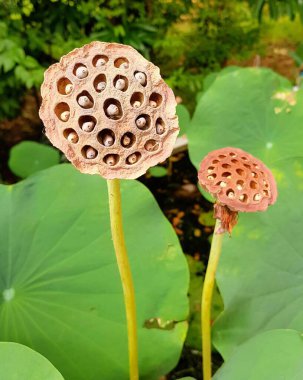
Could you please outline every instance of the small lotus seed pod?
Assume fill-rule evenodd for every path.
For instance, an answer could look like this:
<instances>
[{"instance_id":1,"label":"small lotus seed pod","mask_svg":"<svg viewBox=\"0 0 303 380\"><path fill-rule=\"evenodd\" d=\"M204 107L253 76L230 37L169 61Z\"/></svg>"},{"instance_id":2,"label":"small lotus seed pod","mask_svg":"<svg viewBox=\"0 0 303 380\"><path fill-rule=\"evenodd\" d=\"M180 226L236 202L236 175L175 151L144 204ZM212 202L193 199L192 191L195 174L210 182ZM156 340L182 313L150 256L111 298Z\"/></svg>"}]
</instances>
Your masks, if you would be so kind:
<instances>
[{"instance_id":1,"label":"small lotus seed pod","mask_svg":"<svg viewBox=\"0 0 303 380\"><path fill-rule=\"evenodd\" d=\"M102 81L98 83L97 84L96 89L99 91L103 91L106 87L106 82Z\"/></svg>"},{"instance_id":2,"label":"small lotus seed pod","mask_svg":"<svg viewBox=\"0 0 303 380\"><path fill-rule=\"evenodd\" d=\"M131 154L127 159L127 162L130 164L134 164L136 163L138 159L136 154L135 153Z\"/></svg>"},{"instance_id":3,"label":"small lotus seed pod","mask_svg":"<svg viewBox=\"0 0 303 380\"><path fill-rule=\"evenodd\" d=\"M70 84L67 84L65 88L65 92L66 94L70 94L71 93L73 89L73 85L69 83Z\"/></svg>"},{"instance_id":4,"label":"small lotus seed pod","mask_svg":"<svg viewBox=\"0 0 303 380\"><path fill-rule=\"evenodd\" d=\"M108 116L117 116L119 113L119 109L115 104L111 104L107 107L106 112Z\"/></svg>"},{"instance_id":5,"label":"small lotus seed pod","mask_svg":"<svg viewBox=\"0 0 303 380\"><path fill-rule=\"evenodd\" d=\"M79 140L78 136L76 132L70 132L67 137L68 141L72 142L73 143L77 143Z\"/></svg>"},{"instance_id":6,"label":"small lotus seed pod","mask_svg":"<svg viewBox=\"0 0 303 380\"><path fill-rule=\"evenodd\" d=\"M138 128L142 128L145 127L146 123L146 119L143 117L139 117L136 121L136 126L137 124Z\"/></svg>"},{"instance_id":7,"label":"small lotus seed pod","mask_svg":"<svg viewBox=\"0 0 303 380\"><path fill-rule=\"evenodd\" d=\"M119 90L123 90L125 88L126 84L125 80L123 79L118 79L115 84L115 88Z\"/></svg>"},{"instance_id":8,"label":"small lotus seed pod","mask_svg":"<svg viewBox=\"0 0 303 380\"><path fill-rule=\"evenodd\" d=\"M147 82L146 77L146 75L142 72L137 72L136 74L135 72L135 77L138 82L142 85L145 86Z\"/></svg>"},{"instance_id":9,"label":"small lotus seed pod","mask_svg":"<svg viewBox=\"0 0 303 380\"><path fill-rule=\"evenodd\" d=\"M82 79L88 76L88 69L84 66L79 66L76 70L76 76L80 79Z\"/></svg>"},{"instance_id":10,"label":"small lotus seed pod","mask_svg":"<svg viewBox=\"0 0 303 380\"><path fill-rule=\"evenodd\" d=\"M60 118L62 121L68 121L68 120L70 116L70 112L69 111L65 111L61 113Z\"/></svg>"},{"instance_id":11,"label":"small lotus seed pod","mask_svg":"<svg viewBox=\"0 0 303 380\"><path fill-rule=\"evenodd\" d=\"M92 107L93 105L92 101L88 98L89 97L85 95L78 97L78 103L81 107L88 108Z\"/></svg>"},{"instance_id":12,"label":"small lotus seed pod","mask_svg":"<svg viewBox=\"0 0 303 380\"><path fill-rule=\"evenodd\" d=\"M82 130L86 132L91 132L94 128L95 125L94 122L90 121L86 121L88 122L84 122L81 127Z\"/></svg>"},{"instance_id":13,"label":"small lotus seed pod","mask_svg":"<svg viewBox=\"0 0 303 380\"><path fill-rule=\"evenodd\" d=\"M90 147L86 150L86 158L90 159L94 159L97 155L97 151L94 148Z\"/></svg>"},{"instance_id":14,"label":"small lotus seed pod","mask_svg":"<svg viewBox=\"0 0 303 380\"><path fill-rule=\"evenodd\" d=\"M165 160L171 153L179 130L176 112L176 102L174 94L161 77L159 69L145 58L132 47L120 44L100 42L95 41L69 53L45 72L44 81L41 87L42 102L39 114L45 125L45 134L55 146L62 150L69 161L82 173L98 174L107 179L127 179L140 177L151 167ZM264 196L263 189L259 188L254 191L267 199L271 196ZM69 135L73 131L78 135L78 142L73 134ZM217 184L217 177L212 182ZM250 177L254 181L260 179ZM260 204L262 200L253 202ZM224 178L226 182L231 180Z\"/></svg>"},{"instance_id":15,"label":"small lotus seed pod","mask_svg":"<svg viewBox=\"0 0 303 380\"><path fill-rule=\"evenodd\" d=\"M108 134L106 134L103 138L103 140L102 141L104 146L112 146L114 142L114 139L112 135Z\"/></svg>"},{"instance_id":16,"label":"small lotus seed pod","mask_svg":"<svg viewBox=\"0 0 303 380\"><path fill-rule=\"evenodd\" d=\"M277 196L277 190L274 178L270 170L258 159L240 149L228 147L217 150L210 153L202 160L198 174L199 182L202 188L210 193L216 199L215 210L215 218L221 219L221 228L220 232L228 231L230 234L237 221L239 211L246 212L265 211L269 205L275 203ZM268 196L262 196L266 190Z\"/></svg>"},{"instance_id":17,"label":"small lotus seed pod","mask_svg":"<svg viewBox=\"0 0 303 380\"><path fill-rule=\"evenodd\" d=\"M106 64L106 60L103 58L99 58L96 62L95 66L98 67L104 66Z\"/></svg>"}]
</instances>

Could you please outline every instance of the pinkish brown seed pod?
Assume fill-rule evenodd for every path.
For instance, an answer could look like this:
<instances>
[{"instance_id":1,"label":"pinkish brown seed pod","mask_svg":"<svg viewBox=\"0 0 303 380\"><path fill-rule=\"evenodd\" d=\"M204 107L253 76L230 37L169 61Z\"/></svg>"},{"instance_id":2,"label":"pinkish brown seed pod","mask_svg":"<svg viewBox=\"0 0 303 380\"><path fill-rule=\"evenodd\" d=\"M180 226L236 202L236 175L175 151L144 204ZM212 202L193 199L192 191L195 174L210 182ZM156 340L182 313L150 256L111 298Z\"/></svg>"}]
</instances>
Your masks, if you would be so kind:
<instances>
[{"instance_id":1,"label":"pinkish brown seed pod","mask_svg":"<svg viewBox=\"0 0 303 380\"><path fill-rule=\"evenodd\" d=\"M81 172L93 174L97 173L108 179L119 178L136 178L145 173L148 168L162 162L170 155L179 130L175 111L176 103L173 93L160 76L158 68L144 58L135 50L129 46L111 43L93 42L62 57L59 63L52 65L45 73L45 78L41 88L42 100L40 115L45 125L46 134L53 144L64 152L66 156ZM68 133L75 133L78 137L77 143L73 143Z\"/></svg>"},{"instance_id":2,"label":"pinkish brown seed pod","mask_svg":"<svg viewBox=\"0 0 303 380\"><path fill-rule=\"evenodd\" d=\"M258 159L240 149L239 148L224 148L211 152L202 160L198 174L199 182L202 188L209 192L216 199L215 212L215 217L221 220L222 228L222 232L227 231L231 232L232 228L237 222L237 215L239 211L246 212L265 211L267 207L275 202L277 197L277 187L273 176L270 170Z\"/></svg>"}]
</instances>

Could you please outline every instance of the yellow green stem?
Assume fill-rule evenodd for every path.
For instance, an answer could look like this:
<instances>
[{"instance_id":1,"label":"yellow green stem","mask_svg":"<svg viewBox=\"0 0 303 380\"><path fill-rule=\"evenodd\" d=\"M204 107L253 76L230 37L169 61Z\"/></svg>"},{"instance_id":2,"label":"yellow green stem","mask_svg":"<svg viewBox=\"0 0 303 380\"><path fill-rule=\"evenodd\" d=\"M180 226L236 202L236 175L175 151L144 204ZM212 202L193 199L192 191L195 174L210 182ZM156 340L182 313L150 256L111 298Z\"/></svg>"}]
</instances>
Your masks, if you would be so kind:
<instances>
[{"instance_id":1,"label":"yellow green stem","mask_svg":"<svg viewBox=\"0 0 303 380\"><path fill-rule=\"evenodd\" d=\"M107 180L109 199L110 218L112 238L117 260L119 270L123 289L125 307L126 311L127 330L128 336L129 368L130 380L139 380L138 365L137 329L136 317L135 295L131 271L128 259L123 230L121 205L120 184L119 179Z\"/></svg>"},{"instance_id":2,"label":"yellow green stem","mask_svg":"<svg viewBox=\"0 0 303 380\"><path fill-rule=\"evenodd\" d=\"M201 319L202 341L202 352L203 380L210 380L212 375L211 362L211 312L212 298L215 281L215 276L221 252L223 234L217 234L220 227L220 222L217 218L213 236L209 258L205 276L202 294L201 309Z\"/></svg>"}]
</instances>

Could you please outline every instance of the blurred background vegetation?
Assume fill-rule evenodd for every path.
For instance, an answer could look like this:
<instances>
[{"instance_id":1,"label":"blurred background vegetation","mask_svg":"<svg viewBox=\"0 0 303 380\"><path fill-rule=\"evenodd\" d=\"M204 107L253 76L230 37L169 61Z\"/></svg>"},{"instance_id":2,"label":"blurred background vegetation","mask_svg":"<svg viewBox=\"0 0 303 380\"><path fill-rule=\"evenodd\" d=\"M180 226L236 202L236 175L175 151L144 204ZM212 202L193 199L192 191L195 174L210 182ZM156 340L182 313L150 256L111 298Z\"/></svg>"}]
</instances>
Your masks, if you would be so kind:
<instances>
[{"instance_id":1,"label":"blurred background vegetation","mask_svg":"<svg viewBox=\"0 0 303 380\"><path fill-rule=\"evenodd\" d=\"M160 67L162 75L192 113L195 106L197 94L203 90L205 84L204 79L209 73L218 71L223 67L230 65L251 66L268 66L295 82L303 57L303 30L301 20L303 14L301 0L100 0L0 0L0 124L1 158L7 155L7 150L18 142L28 139L43 141L42 126L38 116L38 110L40 102L39 87L43 79L43 71L67 52L93 40L113 41L131 45Z\"/></svg>"}]
</instances>

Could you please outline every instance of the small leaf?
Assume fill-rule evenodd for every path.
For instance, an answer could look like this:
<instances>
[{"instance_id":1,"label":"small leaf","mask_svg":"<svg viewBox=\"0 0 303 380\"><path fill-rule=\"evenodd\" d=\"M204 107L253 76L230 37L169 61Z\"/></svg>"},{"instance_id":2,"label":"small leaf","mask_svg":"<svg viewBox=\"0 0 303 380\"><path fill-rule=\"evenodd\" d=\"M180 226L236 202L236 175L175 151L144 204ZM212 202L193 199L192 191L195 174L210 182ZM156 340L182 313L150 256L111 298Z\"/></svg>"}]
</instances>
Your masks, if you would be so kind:
<instances>
[{"instance_id":1,"label":"small leaf","mask_svg":"<svg viewBox=\"0 0 303 380\"><path fill-rule=\"evenodd\" d=\"M163 177L167 175L167 169L161 166L157 166L149 168L148 172L149 172L151 176L156 177Z\"/></svg>"},{"instance_id":2,"label":"small leaf","mask_svg":"<svg viewBox=\"0 0 303 380\"><path fill-rule=\"evenodd\" d=\"M58 151L52 147L41 144L31 141L23 141L13 147L10 151L9 164L8 162L9 167L13 173L22 178L25 178L32 174L36 172L50 167L58 164L60 160L60 155Z\"/></svg>"},{"instance_id":3,"label":"small leaf","mask_svg":"<svg viewBox=\"0 0 303 380\"><path fill-rule=\"evenodd\" d=\"M180 134L181 135L186 133L186 130L189 125L190 121L190 116L189 112L186 107L182 104L178 104L176 108L176 112L178 116L179 120Z\"/></svg>"},{"instance_id":4,"label":"small leaf","mask_svg":"<svg viewBox=\"0 0 303 380\"><path fill-rule=\"evenodd\" d=\"M64 380L62 376L56 368L43 356L37 352L21 344L10 342L0 342L0 378L7 380L15 380L19 379L30 380Z\"/></svg>"}]
</instances>

